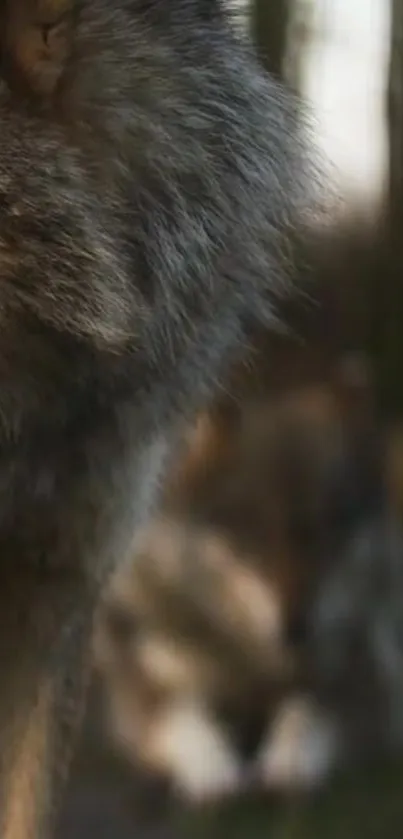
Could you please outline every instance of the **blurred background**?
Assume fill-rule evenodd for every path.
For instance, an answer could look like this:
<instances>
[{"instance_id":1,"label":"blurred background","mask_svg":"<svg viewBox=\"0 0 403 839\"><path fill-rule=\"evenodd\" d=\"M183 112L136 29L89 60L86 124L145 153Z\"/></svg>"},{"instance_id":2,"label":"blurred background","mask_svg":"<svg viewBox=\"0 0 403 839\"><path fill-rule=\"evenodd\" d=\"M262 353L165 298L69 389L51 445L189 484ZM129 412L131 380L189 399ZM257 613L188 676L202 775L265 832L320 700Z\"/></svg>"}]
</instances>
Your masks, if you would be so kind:
<instances>
[{"instance_id":1,"label":"blurred background","mask_svg":"<svg viewBox=\"0 0 403 839\"><path fill-rule=\"evenodd\" d=\"M320 145L334 166L334 176L341 191L348 200L355 203L378 205L387 185L388 157L388 111L387 96L389 81L391 46L391 17L398 14L389 0L373 0L351 3L346 0L302 0L294 2L264 3L257 0L252 9L256 23L254 30L263 59L266 54L274 57L266 61L268 67L286 78L289 83L311 102L317 122L317 128ZM274 27L272 20L277 16L277 23ZM396 23L393 27L396 36Z\"/></svg>"},{"instance_id":2,"label":"blurred background","mask_svg":"<svg viewBox=\"0 0 403 839\"><path fill-rule=\"evenodd\" d=\"M353 743L360 720L368 713L369 722L354 758L316 784L283 783L216 795L212 781L206 800L195 802L185 795L166 796L152 761L143 766L140 747L156 692L148 682L139 738L131 749L115 748L102 717L97 687L90 701L87 724L58 830L58 839L128 839L132 837L186 837L242 839L271 835L273 839L395 837L403 823L403 704L403 543L400 532L403 503L403 223L403 1L391 0L228 0L244 37L252 37L262 64L307 99L313 112L315 139L326 157L337 200L324 226L309 231L309 243L298 265L296 284L309 284L308 300L315 300L314 312L284 307L291 338L258 336L252 364L237 372L219 404L207 407L208 433L190 438L176 462L161 503L167 521L193 528L187 562L197 553L199 600L210 598L208 560L199 545L199 534L224 533L232 571L248 568L240 594L256 598L255 582L267 595L269 579L279 585L273 530L287 553L292 580L298 579L297 594L281 589L289 608L287 645L308 654L307 673L299 682L342 722L344 741ZM261 688L273 692L273 678L245 674L257 648L252 630L245 655L243 644L250 627L247 607L238 614L237 587L217 595L220 619L197 603L207 620L196 636L185 618L178 624L170 615L166 586L153 603L153 624L146 607L131 599L130 581L125 583L127 597L116 624L107 627L114 635L116 657L131 633L158 628L180 648L185 637L192 664L207 654L217 661L219 644L226 608L234 667L225 685L236 683L250 720L261 713L255 699ZM348 662L340 682L337 667L328 682L313 627L324 637L335 600L325 594L337 576L341 601L340 635L348 628ZM146 541L145 553L164 567L180 550L170 531L159 539ZM312 749L287 734L287 766L308 766ZM195 601L193 584L176 576L177 611L183 616ZM373 680L360 660L369 656L377 660L377 691L387 695L386 703L372 707ZM388 728L390 706L397 708L394 733L373 749L373 731ZM323 654L328 663L340 637L336 619ZM197 749L188 747L183 773L199 760ZM309 598L301 581L301 558L310 575ZM146 580L148 604L161 582ZM368 541L368 552L356 551L357 533ZM243 558L251 552L259 556L258 571ZM273 453L279 451L279 427L284 458L280 467ZM352 663L350 651L359 634L361 646ZM380 536L373 526L382 517L388 523ZM175 684L176 697L187 683L187 674ZM264 529L275 507L277 518L270 531ZM314 511L306 506L306 496L319 499ZM188 745L193 733L181 730L180 739ZM251 416L263 419L259 427L248 424ZM281 698L293 691L288 682L282 688ZM316 594L325 616L317 617ZM126 675L132 664L125 650ZM372 759L356 760L368 750ZM361 361L347 368L344 361Z\"/></svg>"}]
</instances>

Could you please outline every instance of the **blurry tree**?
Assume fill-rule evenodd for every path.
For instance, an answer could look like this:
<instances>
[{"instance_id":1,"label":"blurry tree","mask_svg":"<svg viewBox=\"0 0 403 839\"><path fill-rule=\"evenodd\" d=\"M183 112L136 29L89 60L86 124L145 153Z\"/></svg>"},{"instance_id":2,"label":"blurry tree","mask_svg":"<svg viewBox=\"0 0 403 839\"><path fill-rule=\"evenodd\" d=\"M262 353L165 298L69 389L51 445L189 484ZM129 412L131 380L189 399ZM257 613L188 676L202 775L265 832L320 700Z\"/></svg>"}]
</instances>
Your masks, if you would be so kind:
<instances>
[{"instance_id":1,"label":"blurry tree","mask_svg":"<svg viewBox=\"0 0 403 839\"><path fill-rule=\"evenodd\" d=\"M395 221L400 221L403 215L403 3L399 0L392 0L390 64L388 94L389 146L389 193L391 213Z\"/></svg>"},{"instance_id":2,"label":"blurry tree","mask_svg":"<svg viewBox=\"0 0 403 839\"><path fill-rule=\"evenodd\" d=\"M306 94L305 81L305 71L309 45L313 38L316 24L316 17L318 10L318 0L293 0L289 14L286 49L283 61L283 73L291 87L300 93Z\"/></svg>"},{"instance_id":3,"label":"blurry tree","mask_svg":"<svg viewBox=\"0 0 403 839\"><path fill-rule=\"evenodd\" d=\"M386 211L386 231L385 274L379 277L375 286L374 309L377 328L374 332L377 339L377 354L379 362L379 374L381 393L384 405L391 414L403 415L403 212L403 0L391 0L390 53L389 78L387 97L388 138L389 146L389 166Z\"/></svg>"},{"instance_id":4,"label":"blurry tree","mask_svg":"<svg viewBox=\"0 0 403 839\"><path fill-rule=\"evenodd\" d=\"M311 33L313 17L316 9L316 0L268 0L250 0L251 4L252 35L257 45L259 56L266 69L278 77L286 77L290 85L301 92L304 59L306 45Z\"/></svg>"},{"instance_id":5,"label":"blurry tree","mask_svg":"<svg viewBox=\"0 0 403 839\"><path fill-rule=\"evenodd\" d=\"M259 55L266 69L278 77L282 77L284 66L284 59L286 55L288 27L291 13L295 0L251 0L252 8L252 34L257 45Z\"/></svg>"}]
</instances>

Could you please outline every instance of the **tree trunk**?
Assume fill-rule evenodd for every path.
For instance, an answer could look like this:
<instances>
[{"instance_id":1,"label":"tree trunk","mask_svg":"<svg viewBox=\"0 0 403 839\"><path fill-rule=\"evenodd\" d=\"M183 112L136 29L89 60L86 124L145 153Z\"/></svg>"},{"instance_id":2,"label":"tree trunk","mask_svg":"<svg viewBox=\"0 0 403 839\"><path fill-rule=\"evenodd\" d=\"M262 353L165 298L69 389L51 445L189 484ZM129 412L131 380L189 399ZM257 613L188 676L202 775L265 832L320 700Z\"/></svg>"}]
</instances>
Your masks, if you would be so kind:
<instances>
[{"instance_id":1,"label":"tree trunk","mask_svg":"<svg viewBox=\"0 0 403 839\"><path fill-rule=\"evenodd\" d=\"M389 144L389 173L387 197L386 220L385 273L377 279L374 309L378 325L378 345L379 379L383 405L389 413L403 416L403 4L401 0L392 0L391 28L390 32L391 44L387 105Z\"/></svg>"},{"instance_id":2,"label":"tree trunk","mask_svg":"<svg viewBox=\"0 0 403 839\"><path fill-rule=\"evenodd\" d=\"M290 15L294 0L252 0L252 34L256 43L259 56L266 69L277 77L282 77L287 44L287 34Z\"/></svg>"},{"instance_id":3,"label":"tree trunk","mask_svg":"<svg viewBox=\"0 0 403 839\"><path fill-rule=\"evenodd\" d=\"M403 214L403 3L399 0L393 0L392 5L391 34L391 46L388 93L389 148L389 195L391 216L394 224L399 224Z\"/></svg>"}]
</instances>

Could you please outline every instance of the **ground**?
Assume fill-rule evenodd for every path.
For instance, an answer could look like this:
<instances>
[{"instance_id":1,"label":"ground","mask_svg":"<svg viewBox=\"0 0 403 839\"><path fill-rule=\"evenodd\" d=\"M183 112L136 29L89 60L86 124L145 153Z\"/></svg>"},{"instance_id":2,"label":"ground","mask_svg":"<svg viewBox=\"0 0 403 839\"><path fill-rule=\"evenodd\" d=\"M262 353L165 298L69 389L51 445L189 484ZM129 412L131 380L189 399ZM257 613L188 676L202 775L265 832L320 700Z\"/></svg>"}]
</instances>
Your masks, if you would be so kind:
<instances>
[{"instance_id":1,"label":"ground","mask_svg":"<svg viewBox=\"0 0 403 839\"><path fill-rule=\"evenodd\" d=\"M158 810L155 805L157 798L153 800L123 767L108 756L98 753L96 761L84 759L74 774L73 782L66 800L62 821L56 839L167 839L266 839L360 839L394 839L402 834L403 812L403 763L378 764L363 771L347 774L335 780L330 788L310 800L273 801L249 798L214 808L205 808L189 813Z\"/></svg>"}]
</instances>

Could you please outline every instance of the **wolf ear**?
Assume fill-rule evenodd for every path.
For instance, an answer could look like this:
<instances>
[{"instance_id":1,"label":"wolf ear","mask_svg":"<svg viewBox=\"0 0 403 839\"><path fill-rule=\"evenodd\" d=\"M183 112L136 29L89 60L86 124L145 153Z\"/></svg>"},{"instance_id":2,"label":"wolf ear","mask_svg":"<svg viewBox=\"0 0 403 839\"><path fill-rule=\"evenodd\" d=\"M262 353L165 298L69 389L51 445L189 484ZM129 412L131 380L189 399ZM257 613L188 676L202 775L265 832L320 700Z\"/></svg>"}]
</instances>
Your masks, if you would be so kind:
<instances>
[{"instance_id":1,"label":"wolf ear","mask_svg":"<svg viewBox=\"0 0 403 839\"><path fill-rule=\"evenodd\" d=\"M50 97L56 87L69 52L73 25L73 18L76 0L6 0L1 15L1 39L2 69L10 86L40 97Z\"/></svg>"}]
</instances>

